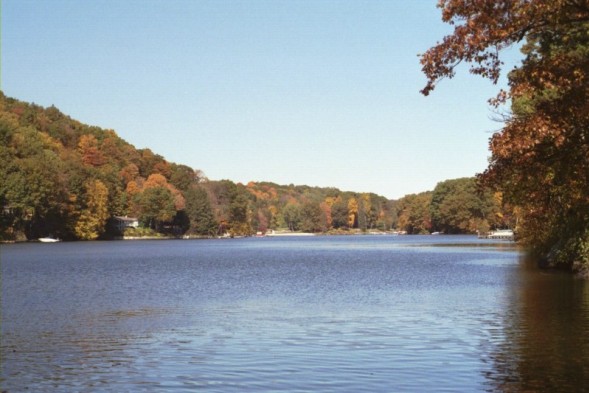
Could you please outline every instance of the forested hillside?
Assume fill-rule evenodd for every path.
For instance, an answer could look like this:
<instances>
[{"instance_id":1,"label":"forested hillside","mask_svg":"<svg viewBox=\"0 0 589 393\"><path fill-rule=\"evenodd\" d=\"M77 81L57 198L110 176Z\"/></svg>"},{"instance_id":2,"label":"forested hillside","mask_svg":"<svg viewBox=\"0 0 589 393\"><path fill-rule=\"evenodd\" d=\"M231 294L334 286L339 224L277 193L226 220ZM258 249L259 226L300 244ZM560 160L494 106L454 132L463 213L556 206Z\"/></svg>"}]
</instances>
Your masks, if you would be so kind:
<instances>
[{"instance_id":1,"label":"forested hillside","mask_svg":"<svg viewBox=\"0 0 589 393\"><path fill-rule=\"evenodd\" d=\"M228 233L232 235L246 235L273 230L344 233L349 231L396 230L417 233L440 231L451 233L469 233L510 224L502 212L500 196L479 192L473 178L451 180L440 183L433 192L411 195L394 202L373 193L344 192L337 189L267 183L237 184L229 180L213 181L206 178L202 171L171 162L148 149L138 149L122 139L113 131L83 124L67 116L54 107L45 108L13 99L0 94L0 240L26 240L49 235L66 239L85 239L112 238L123 234L115 224L115 217L137 217L141 228L124 230L129 234L216 236Z\"/></svg>"},{"instance_id":2,"label":"forested hillside","mask_svg":"<svg viewBox=\"0 0 589 393\"><path fill-rule=\"evenodd\" d=\"M317 232L332 229L371 228L390 229L393 224L393 214L390 201L374 194L358 194L330 188L316 188L304 186L281 186L269 183L236 184L229 180L209 181L200 170L170 162L148 149L138 149L120 138L114 131L86 125L67 116L54 107L45 108L13 99L0 94L0 178L1 236L3 240L23 240L49 235L69 239L93 239L120 235L111 224L115 216L139 217L142 226L156 232L176 235L187 234L210 236L227 233L245 235L280 228Z\"/></svg>"}]
</instances>

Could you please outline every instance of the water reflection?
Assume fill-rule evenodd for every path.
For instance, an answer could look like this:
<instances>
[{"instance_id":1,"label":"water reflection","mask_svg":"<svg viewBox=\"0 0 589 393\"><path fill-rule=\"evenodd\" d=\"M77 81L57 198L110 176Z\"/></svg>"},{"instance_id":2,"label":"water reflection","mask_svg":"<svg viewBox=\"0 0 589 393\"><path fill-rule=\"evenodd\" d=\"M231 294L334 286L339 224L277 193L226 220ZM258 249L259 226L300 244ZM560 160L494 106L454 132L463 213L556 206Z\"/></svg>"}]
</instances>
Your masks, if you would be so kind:
<instances>
[{"instance_id":1,"label":"water reflection","mask_svg":"<svg viewBox=\"0 0 589 393\"><path fill-rule=\"evenodd\" d=\"M493 390L505 392L574 392L589 391L589 286L587 282L562 273L539 271L533 261L522 259L522 269L515 270L514 282L509 287L508 305L500 317L502 327L493 333L488 343L496 348L490 352L494 370L485 374Z\"/></svg>"}]
</instances>

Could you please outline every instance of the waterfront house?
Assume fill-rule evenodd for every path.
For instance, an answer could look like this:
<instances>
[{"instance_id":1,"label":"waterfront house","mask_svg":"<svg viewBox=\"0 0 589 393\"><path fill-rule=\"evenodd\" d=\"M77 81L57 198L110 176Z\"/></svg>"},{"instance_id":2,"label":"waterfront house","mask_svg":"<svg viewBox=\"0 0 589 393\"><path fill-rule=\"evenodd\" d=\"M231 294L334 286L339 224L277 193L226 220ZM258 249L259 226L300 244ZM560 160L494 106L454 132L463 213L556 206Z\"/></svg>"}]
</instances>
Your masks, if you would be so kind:
<instances>
[{"instance_id":1,"label":"waterfront house","mask_svg":"<svg viewBox=\"0 0 589 393\"><path fill-rule=\"evenodd\" d=\"M114 218L114 222L115 226L118 231L122 232L127 228L136 228L139 226L139 222L138 218L123 216L115 216Z\"/></svg>"}]
</instances>

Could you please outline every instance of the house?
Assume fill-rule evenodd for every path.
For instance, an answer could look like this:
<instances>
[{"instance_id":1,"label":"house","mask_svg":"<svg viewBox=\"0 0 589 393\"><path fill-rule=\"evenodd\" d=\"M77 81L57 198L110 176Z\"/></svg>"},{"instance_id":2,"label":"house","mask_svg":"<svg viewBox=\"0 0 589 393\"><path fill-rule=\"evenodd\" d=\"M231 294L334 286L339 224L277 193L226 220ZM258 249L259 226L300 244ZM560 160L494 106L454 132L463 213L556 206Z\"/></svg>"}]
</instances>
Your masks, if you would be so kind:
<instances>
[{"instance_id":1,"label":"house","mask_svg":"<svg viewBox=\"0 0 589 393\"><path fill-rule=\"evenodd\" d=\"M123 216L115 216L114 218L114 222L116 229L122 232L127 228L136 228L139 226L139 222L138 218Z\"/></svg>"}]
</instances>

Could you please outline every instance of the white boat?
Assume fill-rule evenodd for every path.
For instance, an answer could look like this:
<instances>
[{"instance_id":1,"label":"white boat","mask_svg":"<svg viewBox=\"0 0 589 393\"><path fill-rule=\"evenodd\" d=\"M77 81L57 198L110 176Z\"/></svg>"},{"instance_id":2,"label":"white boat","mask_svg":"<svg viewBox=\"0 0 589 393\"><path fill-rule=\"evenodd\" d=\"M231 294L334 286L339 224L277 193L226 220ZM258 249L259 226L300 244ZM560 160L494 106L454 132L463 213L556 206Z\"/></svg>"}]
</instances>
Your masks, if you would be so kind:
<instances>
[{"instance_id":1,"label":"white boat","mask_svg":"<svg viewBox=\"0 0 589 393\"><path fill-rule=\"evenodd\" d=\"M515 235L512 229L502 229L501 230L497 230L487 233L487 235L482 237L489 239L513 240L515 240Z\"/></svg>"},{"instance_id":2,"label":"white boat","mask_svg":"<svg viewBox=\"0 0 589 393\"><path fill-rule=\"evenodd\" d=\"M315 234L314 233L300 232L275 232L274 230L270 231L272 232L266 233L266 236L271 237L288 237L307 236L315 236Z\"/></svg>"},{"instance_id":3,"label":"white boat","mask_svg":"<svg viewBox=\"0 0 589 393\"><path fill-rule=\"evenodd\" d=\"M47 237L37 239L41 242L46 243L51 243L60 242L60 239L57 238Z\"/></svg>"}]
</instances>

